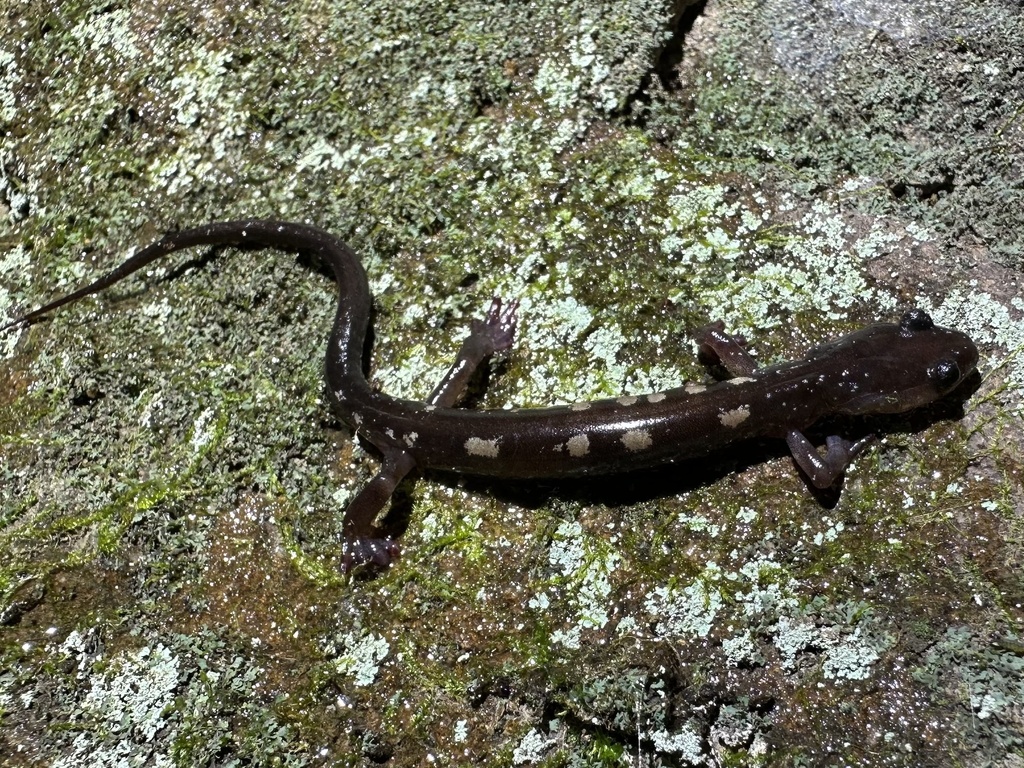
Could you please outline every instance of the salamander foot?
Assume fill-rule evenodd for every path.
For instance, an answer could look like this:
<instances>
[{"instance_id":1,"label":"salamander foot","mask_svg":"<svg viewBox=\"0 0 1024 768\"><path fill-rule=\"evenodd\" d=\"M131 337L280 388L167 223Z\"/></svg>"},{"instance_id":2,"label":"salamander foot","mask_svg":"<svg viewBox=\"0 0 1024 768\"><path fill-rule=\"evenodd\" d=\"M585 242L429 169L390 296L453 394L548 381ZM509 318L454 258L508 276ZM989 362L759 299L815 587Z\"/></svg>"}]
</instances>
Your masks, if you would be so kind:
<instances>
[{"instance_id":1,"label":"salamander foot","mask_svg":"<svg viewBox=\"0 0 1024 768\"><path fill-rule=\"evenodd\" d=\"M518 300L512 300L504 304L499 297L494 297L490 306L484 318L471 320L471 337L477 340L485 357L494 353L508 350L513 344L517 320Z\"/></svg>"},{"instance_id":2,"label":"salamander foot","mask_svg":"<svg viewBox=\"0 0 1024 768\"><path fill-rule=\"evenodd\" d=\"M401 549L399 544L391 538L358 538L344 542L344 546L341 569L343 573L348 573L359 566L368 566L381 569L387 568L400 557Z\"/></svg>"}]
</instances>

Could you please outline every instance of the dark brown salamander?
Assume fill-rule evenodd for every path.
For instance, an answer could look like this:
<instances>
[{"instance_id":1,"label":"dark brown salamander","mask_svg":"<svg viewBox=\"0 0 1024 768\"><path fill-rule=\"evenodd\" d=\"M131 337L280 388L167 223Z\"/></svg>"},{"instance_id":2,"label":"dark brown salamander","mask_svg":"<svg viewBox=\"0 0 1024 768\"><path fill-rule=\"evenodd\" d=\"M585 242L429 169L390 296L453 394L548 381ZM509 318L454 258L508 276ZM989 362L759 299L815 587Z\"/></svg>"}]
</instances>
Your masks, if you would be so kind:
<instances>
[{"instance_id":1,"label":"dark brown salamander","mask_svg":"<svg viewBox=\"0 0 1024 768\"><path fill-rule=\"evenodd\" d=\"M478 411L454 408L473 372L490 355L512 345L516 303L504 307L495 299L484 321L476 321L454 364L426 402L397 399L373 390L364 375L364 344L372 307L366 275L357 257L343 242L315 226L270 220L221 222L166 235L93 283L18 318L0 330L31 323L52 310L99 291L171 252L198 245L268 247L309 253L331 266L339 286L339 301L326 355L326 375L331 404L338 416L380 452L381 471L351 500L344 517L344 568L367 563L386 566L398 556L398 543L381 535L373 524L401 479L414 469L437 469L504 478L549 478L624 471L699 456L738 440L760 437L785 438L796 463L816 487L829 487L867 443L829 435L822 456L801 432L826 416L897 413L925 405L953 390L977 366L978 352L970 338L958 331L937 327L922 309L906 312L898 324L875 324L811 350L803 360L759 368L740 343L713 325L697 334L702 353L717 359L733 378L708 386L690 386L655 393L553 407Z\"/></svg>"}]
</instances>

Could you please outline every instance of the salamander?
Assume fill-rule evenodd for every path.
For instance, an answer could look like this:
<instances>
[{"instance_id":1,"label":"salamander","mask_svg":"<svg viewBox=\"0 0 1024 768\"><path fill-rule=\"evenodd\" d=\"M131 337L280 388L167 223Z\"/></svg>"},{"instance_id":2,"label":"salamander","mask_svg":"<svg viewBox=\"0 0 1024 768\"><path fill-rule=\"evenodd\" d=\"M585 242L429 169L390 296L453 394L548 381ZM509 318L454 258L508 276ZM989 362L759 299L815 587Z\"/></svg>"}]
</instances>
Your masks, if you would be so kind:
<instances>
[{"instance_id":1,"label":"salamander","mask_svg":"<svg viewBox=\"0 0 1024 768\"><path fill-rule=\"evenodd\" d=\"M970 338L959 331L936 326L925 311L911 308L897 323L873 324L810 350L803 359L759 368L740 339L727 335L719 323L696 332L700 354L720 364L730 377L710 385L692 385L647 394L548 407L475 411L456 407L474 372L488 357L511 346L515 332L517 303L494 300L484 318L473 323L453 365L425 401L399 399L373 389L367 379L366 342L372 299L364 269L353 251L341 240L315 226L274 220L217 222L167 234L95 281L13 320L0 330L28 325L55 309L100 291L171 252L196 246L268 248L307 253L331 268L339 287L336 315L326 347L326 381L329 401L336 415L379 454L380 470L349 502L343 519L343 569L368 564L385 568L399 556L398 542L382 534L374 523L400 481L413 470L437 469L500 478L558 478L627 471L704 455L737 441L758 438L784 438L798 467L817 488L831 487L870 440L827 436L822 454L803 433L825 417L898 413L926 405L951 392L977 368L978 350Z\"/></svg>"}]
</instances>

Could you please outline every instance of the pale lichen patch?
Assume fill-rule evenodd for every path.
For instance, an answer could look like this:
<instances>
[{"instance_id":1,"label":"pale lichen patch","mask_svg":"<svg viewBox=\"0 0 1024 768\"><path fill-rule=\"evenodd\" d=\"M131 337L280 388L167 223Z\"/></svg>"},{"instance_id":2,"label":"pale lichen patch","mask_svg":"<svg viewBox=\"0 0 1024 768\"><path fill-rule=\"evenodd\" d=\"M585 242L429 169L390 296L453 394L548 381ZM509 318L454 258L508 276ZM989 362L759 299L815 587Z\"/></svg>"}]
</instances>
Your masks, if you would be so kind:
<instances>
[{"instance_id":1,"label":"pale lichen patch","mask_svg":"<svg viewBox=\"0 0 1024 768\"><path fill-rule=\"evenodd\" d=\"M347 633L339 639L344 651L334 662L334 667L339 673L352 676L354 685L364 687L373 683L377 676L381 662L387 657L390 651L390 645L384 637L371 632L366 632L361 634Z\"/></svg>"},{"instance_id":2,"label":"pale lichen patch","mask_svg":"<svg viewBox=\"0 0 1024 768\"><path fill-rule=\"evenodd\" d=\"M652 393L647 396L648 402L655 404L662 401L666 399L666 394L663 392L655 392L657 393Z\"/></svg>"},{"instance_id":3,"label":"pale lichen patch","mask_svg":"<svg viewBox=\"0 0 1024 768\"><path fill-rule=\"evenodd\" d=\"M704 392L707 388L705 385L697 383L687 383L684 387L685 391L690 394L696 394Z\"/></svg>"},{"instance_id":4,"label":"pale lichen patch","mask_svg":"<svg viewBox=\"0 0 1024 768\"><path fill-rule=\"evenodd\" d=\"M572 411L585 411L591 409L591 403L587 402L579 402L570 405L569 408Z\"/></svg>"},{"instance_id":5,"label":"pale lichen patch","mask_svg":"<svg viewBox=\"0 0 1024 768\"><path fill-rule=\"evenodd\" d=\"M638 402L639 398L636 396L621 396L616 401L619 405L624 406L629 406L633 405Z\"/></svg>"}]
</instances>

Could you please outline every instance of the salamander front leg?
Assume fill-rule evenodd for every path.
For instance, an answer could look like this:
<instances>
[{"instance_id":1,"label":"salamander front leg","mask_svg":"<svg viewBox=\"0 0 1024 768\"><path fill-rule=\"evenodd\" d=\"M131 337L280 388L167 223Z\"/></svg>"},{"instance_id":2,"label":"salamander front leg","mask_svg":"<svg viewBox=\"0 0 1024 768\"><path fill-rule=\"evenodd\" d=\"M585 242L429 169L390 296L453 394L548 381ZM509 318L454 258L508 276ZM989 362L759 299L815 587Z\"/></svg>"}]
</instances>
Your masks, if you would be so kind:
<instances>
[{"instance_id":1,"label":"salamander front leg","mask_svg":"<svg viewBox=\"0 0 1024 768\"><path fill-rule=\"evenodd\" d=\"M705 363L719 364L732 376L748 376L756 372L758 366L756 360L745 350L745 341L742 337L730 335L724 331L724 323L717 321L693 333L698 345L698 355Z\"/></svg>"},{"instance_id":2,"label":"salamander front leg","mask_svg":"<svg viewBox=\"0 0 1024 768\"><path fill-rule=\"evenodd\" d=\"M416 465L409 453L395 449L384 450L384 457L379 473L363 487L347 507L343 523L344 543L342 565L343 573L361 565L368 565L386 568L400 555L400 548L397 542L388 537L381 536L374 524L376 517L389 501L398 484Z\"/></svg>"},{"instance_id":3,"label":"salamander front leg","mask_svg":"<svg viewBox=\"0 0 1024 768\"><path fill-rule=\"evenodd\" d=\"M790 430L786 436L787 443L795 462L815 487L821 489L828 488L842 475L853 460L875 438L870 435L853 442L844 439L834 435L826 437L826 451L823 457L802 433L796 430Z\"/></svg>"}]
</instances>

